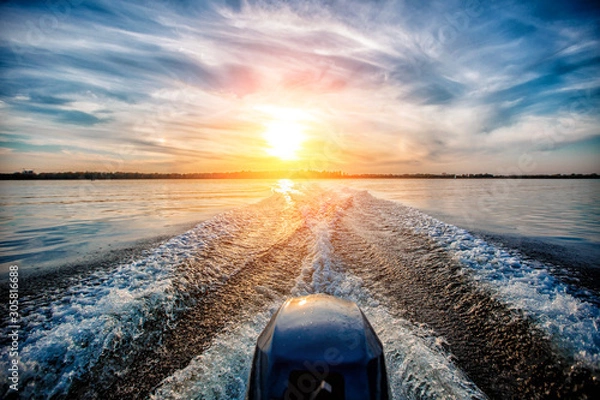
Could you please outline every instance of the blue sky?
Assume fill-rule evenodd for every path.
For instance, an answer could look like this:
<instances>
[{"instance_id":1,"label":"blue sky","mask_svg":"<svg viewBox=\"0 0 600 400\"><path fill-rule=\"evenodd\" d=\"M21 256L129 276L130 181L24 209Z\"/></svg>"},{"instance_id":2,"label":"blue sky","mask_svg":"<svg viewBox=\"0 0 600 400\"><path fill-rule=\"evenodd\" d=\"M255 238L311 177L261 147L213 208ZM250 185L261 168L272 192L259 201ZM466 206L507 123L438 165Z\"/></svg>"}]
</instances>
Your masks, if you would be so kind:
<instances>
[{"instance_id":1,"label":"blue sky","mask_svg":"<svg viewBox=\"0 0 600 400\"><path fill-rule=\"evenodd\" d=\"M117 1L54 0L44 1L3 2L0 8L0 136L1 172L13 172L24 168L39 171L95 170L104 171L185 172L303 168L386 173L446 172L451 173L600 173L600 9L585 1L356 1L346 0L312 1ZM269 152L264 130L283 119L290 128L289 115L303 133L302 144L293 160L280 159Z\"/></svg>"}]
</instances>

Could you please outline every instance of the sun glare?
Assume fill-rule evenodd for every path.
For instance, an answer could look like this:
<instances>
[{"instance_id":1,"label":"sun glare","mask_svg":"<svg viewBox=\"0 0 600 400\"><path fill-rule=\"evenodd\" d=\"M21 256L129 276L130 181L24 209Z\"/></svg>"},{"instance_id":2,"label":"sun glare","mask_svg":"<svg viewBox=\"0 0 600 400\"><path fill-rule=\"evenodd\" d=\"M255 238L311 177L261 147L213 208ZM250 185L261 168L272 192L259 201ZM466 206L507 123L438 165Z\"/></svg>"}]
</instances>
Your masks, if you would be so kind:
<instances>
[{"instance_id":1,"label":"sun glare","mask_svg":"<svg viewBox=\"0 0 600 400\"><path fill-rule=\"evenodd\" d=\"M297 158L297 153L300 149L302 143L305 139L304 134L304 126L299 122L292 120L273 120L266 124L266 129L263 135L268 144L267 153L283 160L293 160Z\"/></svg>"}]
</instances>

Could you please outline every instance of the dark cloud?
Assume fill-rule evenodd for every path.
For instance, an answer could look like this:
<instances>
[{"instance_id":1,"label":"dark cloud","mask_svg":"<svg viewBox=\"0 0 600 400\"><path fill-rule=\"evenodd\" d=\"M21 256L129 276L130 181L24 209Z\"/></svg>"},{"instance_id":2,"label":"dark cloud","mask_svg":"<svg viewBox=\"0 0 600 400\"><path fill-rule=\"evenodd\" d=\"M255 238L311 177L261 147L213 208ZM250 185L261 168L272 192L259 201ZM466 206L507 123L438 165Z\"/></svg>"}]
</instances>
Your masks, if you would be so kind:
<instances>
[{"instance_id":1,"label":"dark cloud","mask_svg":"<svg viewBox=\"0 0 600 400\"><path fill-rule=\"evenodd\" d=\"M108 121L106 118L98 118L92 114L76 110L71 110L42 105L37 102L22 102L15 106L16 110L30 114L39 114L48 116L58 122L62 123L86 126L91 126Z\"/></svg>"},{"instance_id":2,"label":"dark cloud","mask_svg":"<svg viewBox=\"0 0 600 400\"><path fill-rule=\"evenodd\" d=\"M225 0L226 4L232 9L236 11L239 11L241 8L242 4L242 0Z\"/></svg>"},{"instance_id":3,"label":"dark cloud","mask_svg":"<svg viewBox=\"0 0 600 400\"><path fill-rule=\"evenodd\" d=\"M532 13L540 18L551 20L557 20L572 19L574 20L587 19L595 17L597 18L600 14L600 5L597 1L581 0L574 0L562 2L552 2L541 0L537 0L532 2L531 1Z\"/></svg>"},{"instance_id":4,"label":"dark cloud","mask_svg":"<svg viewBox=\"0 0 600 400\"><path fill-rule=\"evenodd\" d=\"M56 153L61 151L65 149L65 147L60 145L56 145L48 144L41 145L33 144L27 141L14 140L4 141L0 136L0 146L9 149L14 152L20 152L24 153L35 152L43 152ZM74 146L73 149L77 149Z\"/></svg>"},{"instance_id":5,"label":"dark cloud","mask_svg":"<svg viewBox=\"0 0 600 400\"><path fill-rule=\"evenodd\" d=\"M55 113L58 121L65 123L79 125L90 126L106 121L103 119L101 119L91 114L80 111L74 110L62 110Z\"/></svg>"},{"instance_id":6,"label":"dark cloud","mask_svg":"<svg viewBox=\"0 0 600 400\"><path fill-rule=\"evenodd\" d=\"M458 96L460 89L456 84L455 88L434 84L424 86L412 91L407 97L409 99L418 99L423 104L445 104L450 102Z\"/></svg>"},{"instance_id":7,"label":"dark cloud","mask_svg":"<svg viewBox=\"0 0 600 400\"><path fill-rule=\"evenodd\" d=\"M71 100L52 96L44 95L38 95L34 94L30 96L30 101L34 103L38 103L48 105L63 105L71 103Z\"/></svg>"},{"instance_id":8,"label":"dark cloud","mask_svg":"<svg viewBox=\"0 0 600 400\"><path fill-rule=\"evenodd\" d=\"M500 22L495 30L496 30L497 34L505 40L514 40L527 37L535 34L538 30L533 24L525 23L516 19L508 18L505 20Z\"/></svg>"}]
</instances>

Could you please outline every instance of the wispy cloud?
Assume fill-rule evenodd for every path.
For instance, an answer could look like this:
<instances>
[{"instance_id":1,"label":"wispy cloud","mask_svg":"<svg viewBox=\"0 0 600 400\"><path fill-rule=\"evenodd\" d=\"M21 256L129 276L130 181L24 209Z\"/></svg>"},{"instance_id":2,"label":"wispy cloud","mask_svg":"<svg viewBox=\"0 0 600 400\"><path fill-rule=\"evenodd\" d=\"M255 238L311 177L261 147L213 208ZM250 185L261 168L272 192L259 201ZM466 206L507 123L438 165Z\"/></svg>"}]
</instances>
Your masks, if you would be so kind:
<instances>
[{"instance_id":1,"label":"wispy cloud","mask_svg":"<svg viewBox=\"0 0 600 400\"><path fill-rule=\"evenodd\" d=\"M528 2L432 1L428 2L335 0L229 1L184 1L124 2L92 1L7 3L1 6L0 82L1 142L4 155L2 169L9 172L25 166L41 170L94 169L98 158L106 157L106 168L147 171L190 171L270 168L275 163L266 153L261 131L266 120L258 105L273 105L304 110L311 118L306 124L308 137L300 160L289 166L365 172L491 172L518 166L522 155L538 159L536 172L598 172L598 156L578 143L596 143L600 133L600 10L587 2L551 3L543 1ZM84 155L64 162L63 152L94 155L93 166Z\"/></svg>"}]
</instances>

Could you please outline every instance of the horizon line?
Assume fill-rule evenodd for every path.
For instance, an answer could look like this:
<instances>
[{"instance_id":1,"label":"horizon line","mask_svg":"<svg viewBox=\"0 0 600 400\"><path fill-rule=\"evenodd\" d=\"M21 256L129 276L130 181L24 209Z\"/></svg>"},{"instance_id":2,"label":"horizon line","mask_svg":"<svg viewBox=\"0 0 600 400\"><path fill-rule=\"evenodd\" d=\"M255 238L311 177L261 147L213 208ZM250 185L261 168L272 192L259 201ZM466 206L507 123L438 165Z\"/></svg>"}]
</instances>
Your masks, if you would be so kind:
<instances>
[{"instance_id":1,"label":"horizon line","mask_svg":"<svg viewBox=\"0 0 600 400\"><path fill-rule=\"evenodd\" d=\"M162 173L156 172L126 172L122 171L108 172L88 171L42 172L37 173L32 170L24 170L20 172L0 173L0 180L73 180L148 179L408 179L412 178L433 179L478 179L501 178L521 178L526 179L537 178L541 179L556 178L578 178L600 178L599 173L570 173L505 175L507 174L474 173L349 173L339 170L334 171L298 170L279 170L257 171L248 170L225 172Z\"/></svg>"}]
</instances>

